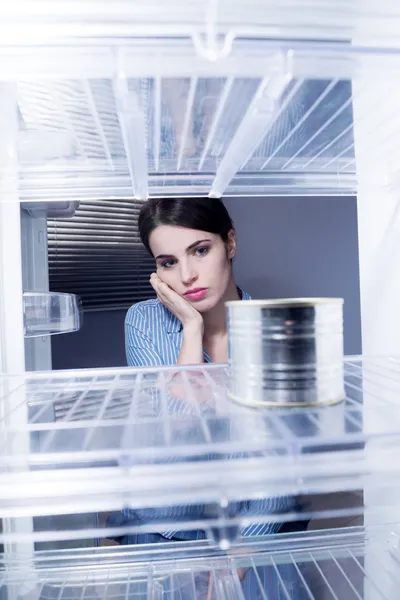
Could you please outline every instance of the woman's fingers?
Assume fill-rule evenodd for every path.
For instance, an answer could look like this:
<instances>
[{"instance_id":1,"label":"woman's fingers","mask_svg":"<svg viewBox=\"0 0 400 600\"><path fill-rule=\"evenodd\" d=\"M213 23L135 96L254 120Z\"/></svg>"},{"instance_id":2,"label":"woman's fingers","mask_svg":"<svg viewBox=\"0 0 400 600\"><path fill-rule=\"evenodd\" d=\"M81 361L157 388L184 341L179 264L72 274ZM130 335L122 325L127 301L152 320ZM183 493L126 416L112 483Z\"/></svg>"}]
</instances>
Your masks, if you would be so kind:
<instances>
[{"instance_id":1,"label":"woman's fingers","mask_svg":"<svg viewBox=\"0 0 400 600\"><path fill-rule=\"evenodd\" d=\"M174 293L179 299L179 296L173 292L169 286L163 282L156 276L151 276L150 283L155 291L159 300L162 302L169 301L173 300Z\"/></svg>"},{"instance_id":2,"label":"woman's fingers","mask_svg":"<svg viewBox=\"0 0 400 600\"><path fill-rule=\"evenodd\" d=\"M160 280L155 284L157 287L157 292L166 300L170 302L177 303L178 303L182 300L180 296L165 283Z\"/></svg>"},{"instance_id":3,"label":"woman's fingers","mask_svg":"<svg viewBox=\"0 0 400 600\"><path fill-rule=\"evenodd\" d=\"M157 297L181 322L184 326L190 322L197 323L202 326L202 318L200 314L190 303L171 288L168 284L164 282L154 273L150 276L150 282L156 293Z\"/></svg>"},{"instance_id":4,"label":"woman's fingers","mask_svg":"<svg viewBox=\"0 0 400 600\"><path fill-rule=\"evenodd\" d=\"M149 281L151 285L156 292L158 291L158 281L156 277L154 277L154 274L152 274Z\"/></svg>"},{"instance_id":5,"label":"woman's fingers","mask_svg":"<svg viewBox=\"0 0 400 600\"><path fill-rule=\"evenodd\" d=\"M179 307L181 299L179 295L169 288L167 284L154 282L154 285L152 282L153 289L156 291L157 297L162 303L174 312L174 307Z\"/></svg>"},{"instance_id":6,"label":"woman's fingers","mask_svg":"<svg viewBox=\"0 0 400 600\"><path fill-rule=\"evenodd\" d=\"M152 273L150 279L150 283L155 291L170 290L169 286L160 279L156 274Z\"/></svg>"},{"instance_id":7,"label":"woman's fingers","mask_svg":"<svg viewBox=\"0 0 400 600\"><path fill-rule=\"evenodd\" d=\"M163 298L168 299L170 298L169 289L166 285L161 282L154 285L156 285L157 293L161 295Z\"/></svg>"},{"instance_id":8,"label":"woman's fingers","mask_svg":"<svg viewBox=\"0 0 400 600\"><path fill-rule=\"evenodd\" d=\"M158 285L162 282L161 281L158 276L154 273L152 273L150 277L150 283L154 289L157 289Z\"/></svg>"}]
</instances>

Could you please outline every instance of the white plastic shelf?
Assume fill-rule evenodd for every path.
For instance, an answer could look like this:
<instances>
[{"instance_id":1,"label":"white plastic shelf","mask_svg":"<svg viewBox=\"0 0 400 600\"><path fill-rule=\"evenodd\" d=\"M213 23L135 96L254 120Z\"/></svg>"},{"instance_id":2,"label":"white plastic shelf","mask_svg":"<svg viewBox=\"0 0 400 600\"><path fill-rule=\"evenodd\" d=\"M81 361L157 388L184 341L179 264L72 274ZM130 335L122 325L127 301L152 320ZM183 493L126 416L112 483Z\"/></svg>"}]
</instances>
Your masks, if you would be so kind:
<instances>
[{"instance_id":1,"label":"white plastic shelf","mask_svg":"<svg viewBox=\"0 0 400 600\"><path fill-rule=\"evenodd\" d=\"M42 47L9 51L0 47L0 80L17 85L19 123L18 146L20 199L26 202L92 200L114 197L221 195L351 195L357 192L360 177L388 186L399 177L397 163L385 170L374 157L392 156L399 134L395 125L390 136L377 145L367 141L373 138L370 129L378 127L370 119L371 110L379 111L380 103L353 117L353 101L367 93L370 79L396 81L400 68L400 51L371 48L360 50L357 45L330 43L320 48L316 42L249 40L236 41L224 60L211 61L201 57L192 40L132 40L115 48L107 46ZM356 153L353 130L355 126L365 132L366 144ZM368 156L375 168L358 171L355 158ZM0 164L0 172L6 180L9 175ZM398 91L393 83L394 106ZM356 97L352 93L356 81Z\"/></svg>"},{"instance_id":2,"label":"white plastic shelf","mask_svg":"<svg viewBox=\"0 0 400 600\"><path fill-rule=\"evenodd\" d=\"M146 600L150 598L164 600L247 600L281 598L288 600L352 600L373 599L396 600L400 593L400 577L399 536L396 530L376 533L355 529L345 531L329 531L292 538L284 536L266 541L253 540L251 545L245 546L228 555L217 554L204 544L157 544L141 547L139 551L133 547L45 553L36 553L30 570L21 571L18 560L9 557L4 565L0 564L0 597L25 598L28 591L43 599L74 600L91 600L103 598Z\"/></svg>"},{"instance_id":3,"label":"white plastic shelf","mask_svg":"<svg viewBox=\"0 0 400 600\"><path fill-rule=\"evenodd\" d=\"M27 515L49 515L161 508L161 513L148 512L144 523L133 525L130 533L139 532L144 524L151 531L171 530L171 520L178 529L209 529L227 522L242 526L255 522L281 522L286 519L309 518L306 508L292 508L290 515L286 503L270 512L260 509L257 514L223 509L233 503L247 500L362 489L373 481L377 490L393 486L400 472L400 418L398 407L400 388L400 362L393 359L355 359L345 362L346 401L336 406L314 409L255 410L236 405L226 398L226 368L215 365L204 367L137 370L127 369L28 374L20 377L3 377L0 381L2 407L0 457L0 516L17 518ZM165 507L200 504L213 507L197 514L195 525L192 512L179 514ZM20 404L28 402L30 423L24 424L13 418ZM63 534L52 532L40 539L54 539ZM96 536L96 532L81 532L79 536ZM341 512L332 510L329 516L340 516ZM124 535L119 529L114 535Z\"/></svg>"},{"instance_id":4,"label":"white plastic shelf","mask_svg":"<svg viewBox=\"0 0 400 600\"><path fill-rule=\"evenodd\" d=\"M255 189L259 193L326 193L354 193L356 188L351 93L351 82L340 80L239 77L150 77L127 79L124 87L114 85L111 79L19 81L21 193L24 202L47 198L68 199L134 195L139 198L155 195L240 193L244 188Z\"/></svg>"},{"instance_id":5,"label":"white plastic shelf","mask_svg":"<svg viewBox=\"0 0 400 600\"><path fill-rule=\"evenodd\" d=\"M53 335L74 332L78 331L82 325L83 313L79 297L73 294L60 293L56 292L24 292L23 297L24 319L24 333L25 337L33 337Z\"/></svg>"},{"instance_id":6,"label":"white plastic shelf","mask_svg":"<svg viewBox=\"0 0 400 600\"><path fill-rule=\"evenodd\" d=\"M378 8L373 0L279 0L236 0L176 0L167 6L160 0L117 0L111 9L106 0L77 3L20 0L15 7L0 6L0 81L17 86L20 127L18 143L20 198L28 202L125 197L213 195L324 195L356 194L358 185L353 134L352 83L357 79L356 92L367 96L371 78L396 83L400 67L400 9L390 0L381 1ZM370 152L376 182L390 187L399 175L396 163L392 174L376 166L375 155L395 155L392 146L400 136L396 126L389 139L361 147L362 154ZM370 110L357 117L357 126L369 140ZM396 107L398 91L395 83L390 94ZM370 168L363 168L362 178L372 177ZM0 164L1 177L9 176Z\"/></svg>"}]
</instances>

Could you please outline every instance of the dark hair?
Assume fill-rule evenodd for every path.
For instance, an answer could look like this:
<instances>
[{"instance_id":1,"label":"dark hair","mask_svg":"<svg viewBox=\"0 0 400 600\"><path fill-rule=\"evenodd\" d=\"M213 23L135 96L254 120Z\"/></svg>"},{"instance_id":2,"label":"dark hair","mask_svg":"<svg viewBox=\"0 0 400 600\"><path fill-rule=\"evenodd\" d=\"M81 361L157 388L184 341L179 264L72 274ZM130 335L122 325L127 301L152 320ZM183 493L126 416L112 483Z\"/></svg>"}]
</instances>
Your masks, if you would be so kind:
<instances>
[{"instance_id":1,"label":"dark hair","mask_svg":"<svg viewBox=\"0 0 400 600\"><path fill-rule=\"evenodd\" d=\"M183 198L151 199L144 203L140 212L138 223L141 240L150 253L149 238L154 229L161 225L169 225L204 231L220 235L225 243L228 239L228 234L234 227L232 220L226 208L221 200L205 197L200 198Z\"/></svg>"}]
</instances>

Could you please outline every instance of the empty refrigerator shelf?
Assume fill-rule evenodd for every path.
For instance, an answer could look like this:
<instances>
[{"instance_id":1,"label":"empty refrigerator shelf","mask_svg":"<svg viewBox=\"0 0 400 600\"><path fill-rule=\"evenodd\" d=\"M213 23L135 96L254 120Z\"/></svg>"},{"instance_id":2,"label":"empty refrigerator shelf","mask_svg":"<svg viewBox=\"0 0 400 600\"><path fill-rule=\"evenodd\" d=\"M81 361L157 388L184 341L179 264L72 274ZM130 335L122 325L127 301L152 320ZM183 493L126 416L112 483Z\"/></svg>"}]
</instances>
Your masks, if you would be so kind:
<instances>
[{"instance_id":1,"label":"empty refrigerator shelf","mask_svg":"<svg viewBox=\"0 0 400 600\"><path fill-rule=\"evenodd\" d=\"M20 119L19 145L21 198L25 201L49 199L102 198L110 195L144 198L148 195L238 194L251 189L253 193L329 193L337 191L352 194L356 190L351 86L349 81L322 79L294 79L284 74L267 77L166 77L126 78L123 85L114 85L111 79L18 81L18 96Z\"/></svg>"},{"instance_id":2,"label":"empty refrigerator shelf","mask_svg":"<svg viewBox=\"0 0 400 600\"><path fill-rule=\"evenodd\" d=\"M226 391L227 368L218 365L184 368L174 367L142 370L122 369L45 373L1 378L0 515L14 517L83 513L147 508L161 510L149 513L142 525L153 531L171 529L171 520L180 529L205 529L230 523L243 527L255 522L281 522L283 513L288 519L307 518L307 509L278 504L273 510L235 510L236 502L303 494L313 494L363 489L375 476L374 484L384 495L397 479L400 466L396 458L400 443L400 418L398 410L400 387L400 361L393 359L369 359L349 358L345 364L346 401L340 405L316 409L251 410L228 401ZM173 506L200 504L207 507L196 514L175 512ZM131 532L140 532L141 524L137 524ZM331 511L330 516L340 516L340 512ZM351 514L346 507L342 513Z\"/></svg>"},{"instance_id":3,"label":"empty refrigerator shelf","mask_svg":"<svg viewBox=\"0 0 400 600\"><path fill-rule=\"evenodd\" d=\"M377 141L372 134L383 127L371 114L379 114L383 105L382 98L372 107L362 100L371 96L371 81L384 82L388 88L397 81L400 62L399 31L400 9L390 0L385 0L377 7L373 0L265 1L177 0L167 9L161 0L141 2L119 0L112 8L104 1L68 5L62 2L18 2L18 8L0 7L0 75L2 96L15 93L19 125L17 147L20 200L28 202L86 199L183 195L330 195L356 194L360 177L390 186L398 175L398 163L377 165L374 157L382 152L381 141L389 158L397 153L391 150L397 136L397 122L383 109L390 140ZM7 200L7 177L11 187L18 172L1 163L0 172ZM398 91L396 83L382 95L393 98L392 112L396 113ZM356 116L352 113L354 104L361 107ZM363 133L366 143L354 139Z\"/></svg>"},{"instance_id":4,"label":"empty refrigerator shelf","mask_svg":"<svg viewBox=\"0 0 400 600\"><path fill-rule=\"evenodd\" d=\"M24 321L24 333L25 337L33 337L53 335L78 331L81 327L83 314L81 304L79 297L73 294L50 292L24 292L23 297Z\"/></svg>"},{"instance_id":5,"label":"empty refrigerator shelf","mask_svg":"<svg viewBox=\"0 0 400 600\"><path fill-rule=\"evenodd\" d=\"M322 533L307 533L300 537L280 536L278 541L273 535L270 540L255 540L229 554L217 553L201 543L174 544L172 548L162 544L140 547L140 551L133 547L55 552L37 552L29 563L6 555L0 565L0 597L25 598L28 591L36 598L52 600L91 600L103 598L146 600L150 598L164 600L248 600L280 598L287 600L361 600L365 599L396 600L400 593L400 579L399 536L397 531L372 531L354 528L346 531L326 531Z\"/></svg>"},{"instance_id":6,"label":"empty refrigerator shelf","mask_svg":"<svg viewBox=\"0 0 400 600\"><path fill-rule=\"evenodd\" d=\"M395 110L398 90L395 84L400 64L400 52L361 52L348 44L335 44L316 50L312 44L289 43L273 47L264 41L236 42L227 60L212 62L198 58L191 42L163 42L157 44L144 41L113 51L109 48L36 48L25 56L22 50L0 64L0 80L15 81L19 128L17 143L20 200L27 202L128 197L215 195L355 195L360 180L391 186L398 175L398 165L391 159L398 135L396 121L386 115L387 138L376 142L376 133L385 125L370 116L379 113L383 98L368 102L372 79L377 78L387 86ZM6 183L16 175L0 164L0 174ZM362 151L357 152L355 130L363 133ZM2 95L15 93L14 85L2 84ZM359 107L356 116L352 113L354 102ZM27 79L26 71L37 75ZM382 165L374 159L382 155Z\"/></svg>"}]
</instances>

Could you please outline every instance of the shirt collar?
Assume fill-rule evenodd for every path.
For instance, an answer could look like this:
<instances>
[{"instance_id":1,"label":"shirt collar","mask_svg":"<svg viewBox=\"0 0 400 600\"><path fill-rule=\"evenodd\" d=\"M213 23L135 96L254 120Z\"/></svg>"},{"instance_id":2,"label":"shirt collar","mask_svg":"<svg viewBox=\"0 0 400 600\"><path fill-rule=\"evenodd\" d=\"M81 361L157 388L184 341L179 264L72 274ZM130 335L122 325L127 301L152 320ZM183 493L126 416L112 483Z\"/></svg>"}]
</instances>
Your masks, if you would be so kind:
<instances>
[{"instance_id":1,"label":"shirt collar","mask_svg":"<svg viewBox=\"0 0 400 600\"><path fill-rule=\"evenodd\" d=\"M182 325L179 319L170 311L163 305L161 304L163 310L165 314L165 323L166 329L168 333L178 333L182 331ZM241 290L242 294L242 300L251 300L250 294L243 290Z\"/></svg>"}]
</instances>

